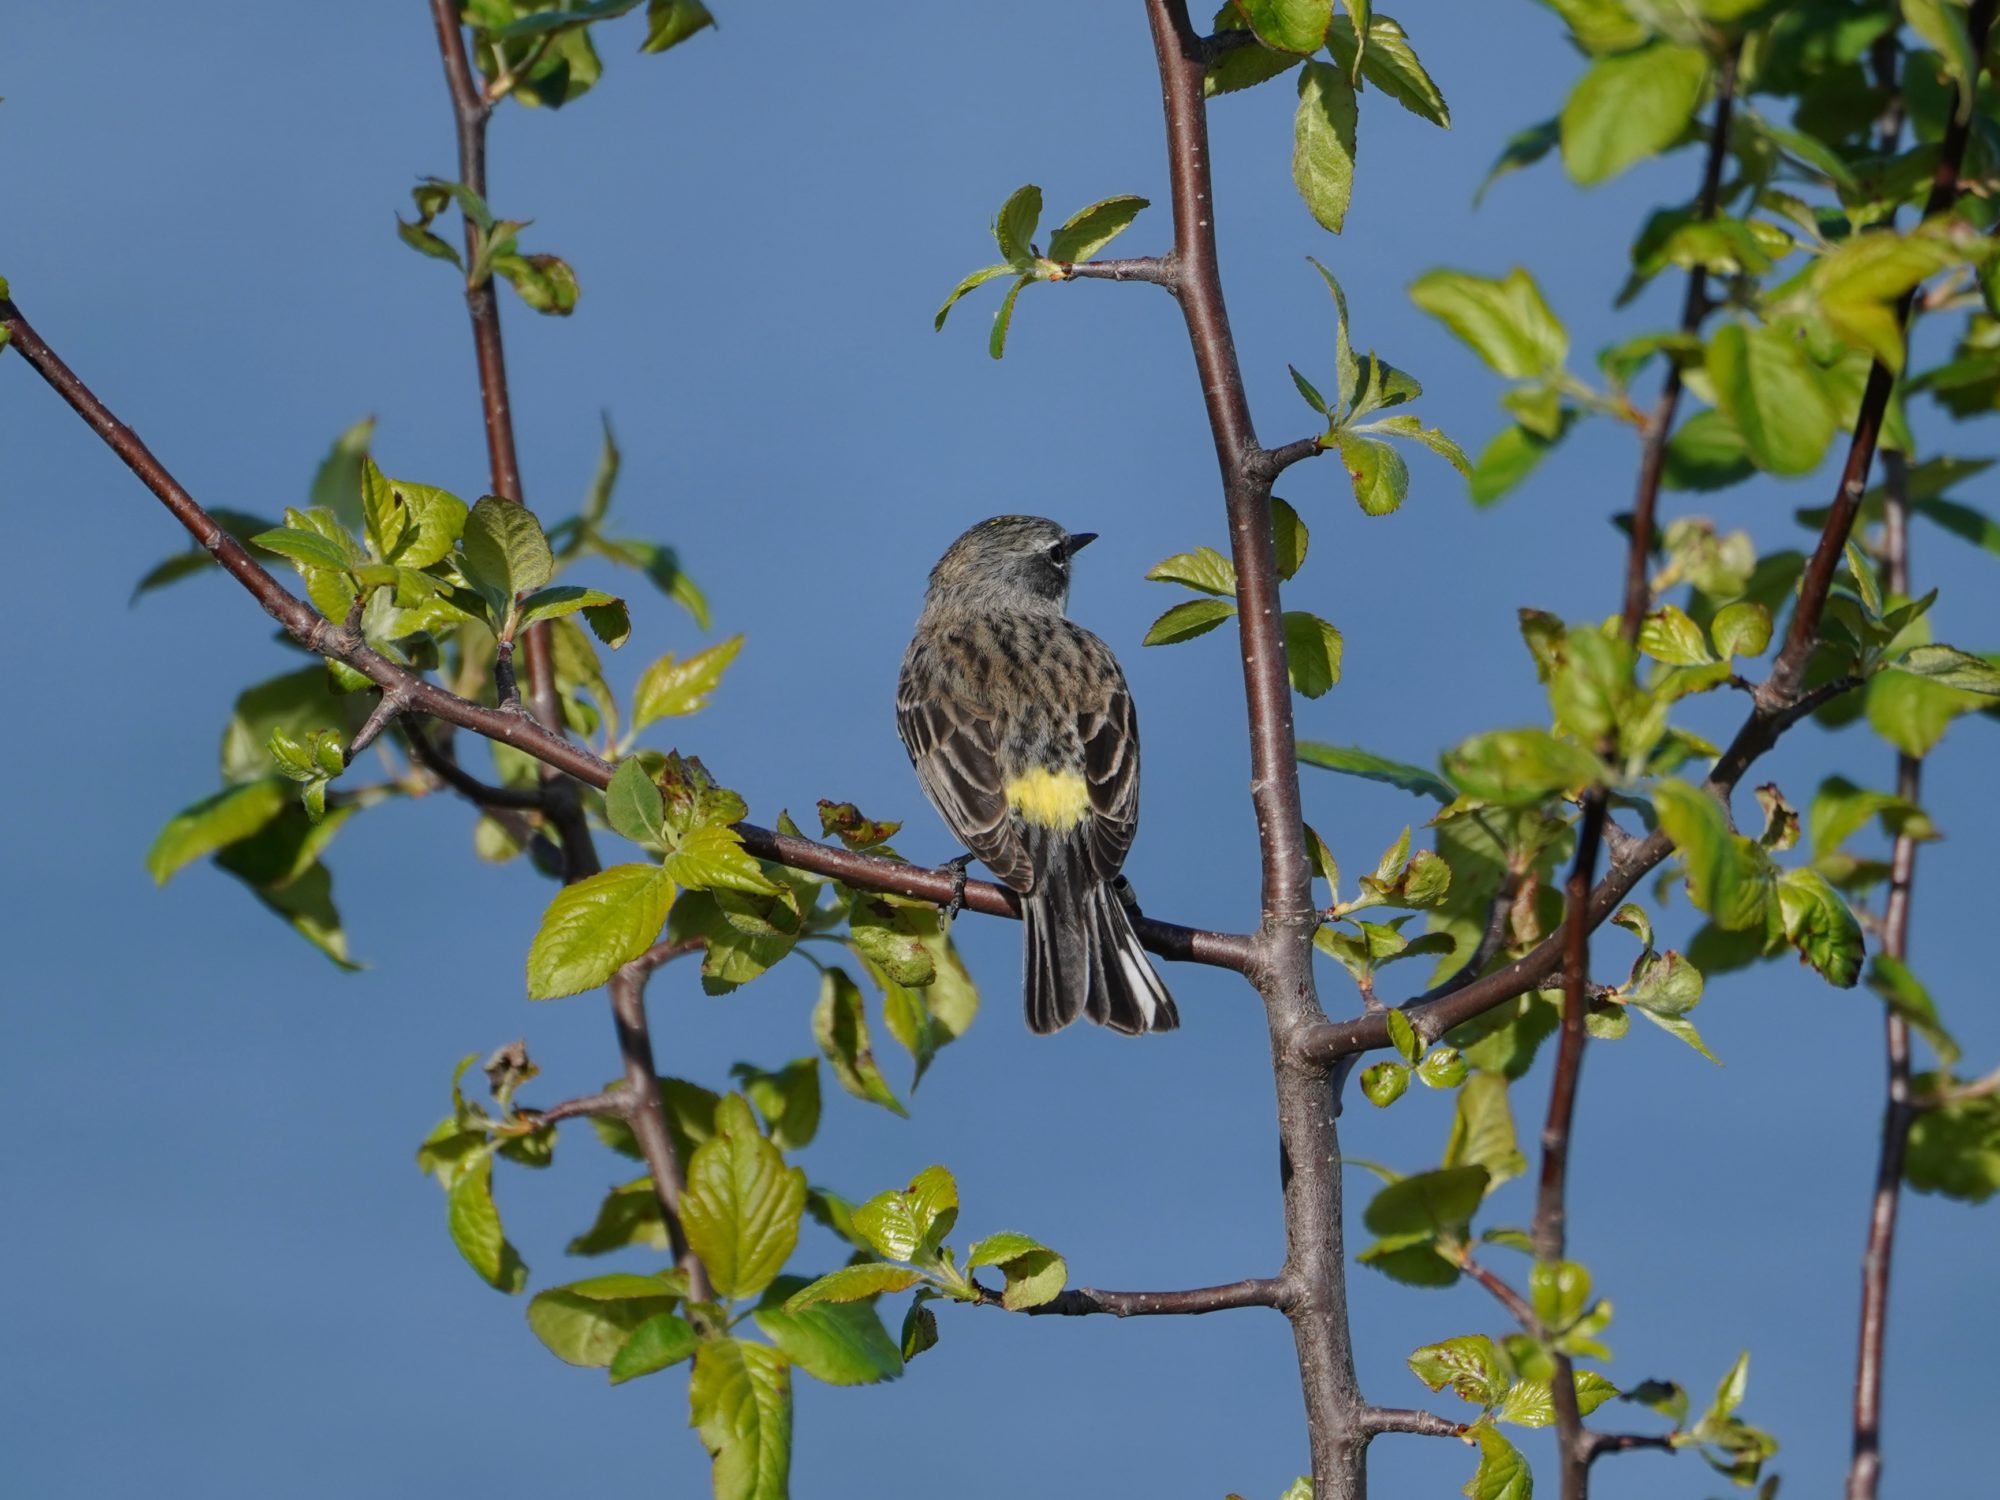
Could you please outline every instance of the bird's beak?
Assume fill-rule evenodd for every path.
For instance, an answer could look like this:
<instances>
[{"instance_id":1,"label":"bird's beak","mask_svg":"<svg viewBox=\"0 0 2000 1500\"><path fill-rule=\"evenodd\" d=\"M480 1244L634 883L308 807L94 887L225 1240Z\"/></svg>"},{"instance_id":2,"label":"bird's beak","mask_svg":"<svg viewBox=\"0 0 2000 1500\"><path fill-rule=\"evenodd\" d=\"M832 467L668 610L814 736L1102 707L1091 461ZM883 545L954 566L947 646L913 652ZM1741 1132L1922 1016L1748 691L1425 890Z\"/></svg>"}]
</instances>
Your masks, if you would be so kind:
<instances>
[{"instance_id":1,"label":"bird's beak","mask_svg":"<svg viewBox=\"0 0 2000 1500\"><path fill-rule=\"evenodd\" d=\"M1098 533L1076 533L1068 536L1066 543L1067 553L1072 556L1097 538Z\"/></svg>"}]
</instances>

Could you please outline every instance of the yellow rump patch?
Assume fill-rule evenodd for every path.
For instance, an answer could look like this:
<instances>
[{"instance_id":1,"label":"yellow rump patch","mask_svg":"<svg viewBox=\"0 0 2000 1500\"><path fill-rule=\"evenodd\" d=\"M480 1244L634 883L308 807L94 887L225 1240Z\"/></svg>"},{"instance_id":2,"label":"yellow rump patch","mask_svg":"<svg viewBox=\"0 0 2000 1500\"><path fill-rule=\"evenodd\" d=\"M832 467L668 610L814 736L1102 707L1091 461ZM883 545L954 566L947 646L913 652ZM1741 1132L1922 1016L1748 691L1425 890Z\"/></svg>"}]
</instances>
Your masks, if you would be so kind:
<instances>
[{"instance_id":1,"label":"yellow rump patch","mask_svg":"<svg viewBox=\"0 0 2000 1500\"><path fill-rule=\"evenodd\" d=\"M1005 790L1009 806L1031 825L1067 832L1079 825L1090 810L1088 786L1084 778L1076 772L1053 772L1045 768L1036 768L1006 783Z\"/></svg>"}]
</instances>

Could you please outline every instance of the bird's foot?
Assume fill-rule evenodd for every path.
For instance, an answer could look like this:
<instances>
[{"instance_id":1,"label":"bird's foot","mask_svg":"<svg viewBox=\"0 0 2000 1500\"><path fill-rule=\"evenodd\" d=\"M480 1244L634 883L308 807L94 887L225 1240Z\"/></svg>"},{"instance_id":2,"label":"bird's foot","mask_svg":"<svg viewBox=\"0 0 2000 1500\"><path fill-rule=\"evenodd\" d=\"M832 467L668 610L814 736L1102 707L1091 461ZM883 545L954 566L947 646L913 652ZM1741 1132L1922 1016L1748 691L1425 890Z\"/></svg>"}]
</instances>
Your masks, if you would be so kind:
<instances>
[{"instance_id":1,"label":"bird's foot","mask_svg":"<svg viewBox=\"0 0 2000 1500\"><path fill-rule=\"evenodd\" d=\"M938 867L942 871L949 871L952 882L950 899L942 909L942 922L947 925L963 910L968 866L977 856L970 851Z\"/></svg>"}]
</instances>

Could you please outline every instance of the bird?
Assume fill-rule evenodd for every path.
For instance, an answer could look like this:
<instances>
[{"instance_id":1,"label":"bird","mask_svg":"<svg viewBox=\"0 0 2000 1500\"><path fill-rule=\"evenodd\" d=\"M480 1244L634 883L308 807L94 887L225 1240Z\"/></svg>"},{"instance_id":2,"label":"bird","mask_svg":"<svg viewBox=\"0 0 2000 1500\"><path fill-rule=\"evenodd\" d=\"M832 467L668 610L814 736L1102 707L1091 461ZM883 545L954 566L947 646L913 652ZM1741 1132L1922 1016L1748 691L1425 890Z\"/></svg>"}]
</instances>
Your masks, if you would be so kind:
<instances>
[{"instance_id":1,"label":"bird","mask_svg":"<svg viewBox=\"0 0 2000 1500\"><path fill-rule=\"evenodd\" d=\"M1117 1032L1133 1035L1178 1027L1177 1007L1138 941L1121 870L1136 833L1139 801L1139 734L1130 692L1111 650L1096 635L1065 617L1073 557L1097 537L1037 516L1008 515L985 520L958 536L931 571L925 601L899 676L896 704L899 732L926 795L968 854L951 863L961 893L965 863L976 857L1020 897L1024 927L1024 995L1028 1028L1039 1035L1061 1030L1082 1015Z\"/></svg>"}]
</instances>

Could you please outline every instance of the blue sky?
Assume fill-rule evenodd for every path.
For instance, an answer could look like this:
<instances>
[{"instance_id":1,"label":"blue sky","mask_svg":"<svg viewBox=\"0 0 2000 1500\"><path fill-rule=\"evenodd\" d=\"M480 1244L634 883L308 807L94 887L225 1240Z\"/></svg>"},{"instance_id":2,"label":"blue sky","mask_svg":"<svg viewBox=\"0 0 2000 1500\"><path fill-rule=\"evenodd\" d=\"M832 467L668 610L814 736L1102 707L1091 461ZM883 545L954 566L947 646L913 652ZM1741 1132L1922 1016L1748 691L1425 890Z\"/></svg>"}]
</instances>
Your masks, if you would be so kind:
<instances>
[{"instance_id":1,"label":"blue sky","mask_svg":"<svg viewBox=\"0 0 2000 1500\"><path fill-rule=\"evenodd\" d=\"M616 1070L603 998L527 1003L520 963L549 887L472 861L467 812L439 798L358 819L331 861L362 975L340 975L205 866L156 892L140 861L159 823L215 783L215 741L237 690L290 664L247 598L208 578L126 608L131 581L182 540L163 512L18 360L0 360L0 432L17 568L0 602L22 713L5 749L15 855L0 872L11 970L0 1021L17 1135L0 1246L14 1292L0 1303L0 1446L21 1495L414 1496L450 1488L706 1490L677 1375L618 1388L556 1362L458 1258L411 1149L444 1109L452 1061L524 1035L545 1071L531 1099L591 1090ZM937 301L992 251L985 224L1015 185L1040 182L1054 219L1115 192L1154 199L1119 249L1160 251L1169 235L1154 63L1137 3L1004 19L990 8L887 6L857 25L749 3L718 7L725 27L660 60L633 57L634 24L612 31L605 85L562 115L504 110L493 131L493 205L576 266L584 298L567 324L505 307L528 502L553 520L582 495L608 410L627 455L617 510L633 533L671 540L745 649L713 709L650 739L698 753L767 820L832 796L911 824L898 845L920 860L955 853L918 794L892 730L893 678L930 561L971 520L1034 511L1104 536L1080 561L1073 612L1121 652L1146 728L1145 821L1129 871L1155 914L1240 929L1255 917L1255 855L1235 658L1225 633L1167 651L1137 645L1171 593L1140 576L1161 555L1224 537L1211 449L1178 316L1151 287L1033 287L999 365L983 349L991 288L932 333ZM78 1L11 14L0 138L0 270L45 335L205 503L271 513L297 502L332 436L370 412L387 469L476 496L485 465L466 325L451 273L398 245L391 220L417 176L452 173L450 123L425 6L368 0L308 29L284 7ZM1716 984L1696 1016L1723 1070L1648 1028L1589 1054L1575 1167L1571 1246L1615 1304L1613 1377L1712 1385L1743 1346L1754 1351L1748 1416L1778 1432L1788 1490L1825 1493L1845 1464L1859 1247L1879 1109L1879 1004L1782 963ZM1307 253L1344 280L1358 340L1426 381L1425 414L1473 448L1500 425L1491 377L1403 294L1424 268L1532 266L1582 351L1670 318L1675 289L1614 316L1625 242L1650 204L1690 193L1699 167L1683 153L1580 196L1550 163L1468 203L1500 139L1552 112L1579 65L1539 7L1410 1L1399 16L1454 109L1448 134L1368 95L1348 233L1320 232L1291 191L1285 86L1216 104L1217 201L1232 312L1261 437L1273 444L1311 431L1284 369L1331 366L1331 311ZM1282 1252L1265 1031L1251 995L1217 971L1170 970L1187 1029L1138 1045L1086 1028L1038 1041L1019 1022L1016 928L968 919L959 929L988 1008L927 1079L908 1123L839 1095L803 1164L858 1197L941 1160L959 1174L967 1232L1020 1227L1063 1249L1080 1283L1172 1288L1274 1271ZM1192 1320L1033 1320L945 1308L941 1344L894 1386L840 1391L800 1382L799 1495L1274 1494L1306 1461L1288 1330L1259 1311ZM1331 463L1291 472L1280 488L1313 525L1313 559L1286 596L1346 633L1345 680L1299 714L1301 733L1422 762L1467 733L1544 713L1512 612L1610 613L1635 457L1629 433L1587 426L1504 506L1475 513L1448 467L1417 453L1411 502L1391 520L1362 518ZM1983 1470L1991 1400L1950 1355L2000 1311L1979 1211L1918 1197L1907 1201L1890 1350L1887 1451L1893 1486L1953 1492ZM1974 1059L2000 1057L1981 940L1993 724L1955 727L1926 774L1947 841L1922 853L1913 959ZM663 1070L719 1084L732 1061L808 1054L812 972L795 964L722 1001L671 970L652 989ZM1426 1397L1401 1360L1433 1338L1503 1327L1477 1291L1415 1292L1354 1268L1354 1327L1368 1395L1394 1405ZM539 1286L588 1273L560 1251L628 1165L572 1130L550 1174L504 1173L500 1201ZM1308 813L1346 863L1369 859L1426 809L1398 792L1307 772ZM1992 647L1989 559L1920 529L1917 575L1943 587L1941 638ZM1388 1112L1349 1107L1346 1151L1412 1169L1437 1160L1449 1101L1420 1092ZM1890 752L1856 732L1796 736L1765 766L1800 804L1829 769L1886 782ZM1396 1437L1373 1452L1379 1493L1450 1493L1473 1466L1456 1444ZM1777 541L1824 477L1668 503ZM702 639L664 600L639 594L616 679ZM1720 1489L1695 1459L1616 1459L1618 1494L1694 1497ZM1542 1069L1515 1091L1525 1139L1546 1097ZM1529 1189L1511 1184L1493 1213L1524 1221ZM1702 704L1695 726L1725 731L1736 705ZM1328 1010L1352 1011L1351 987L1325 973ZM814 1231L800 1267L839 1259Z\"/></svg>"}]
</instances>

